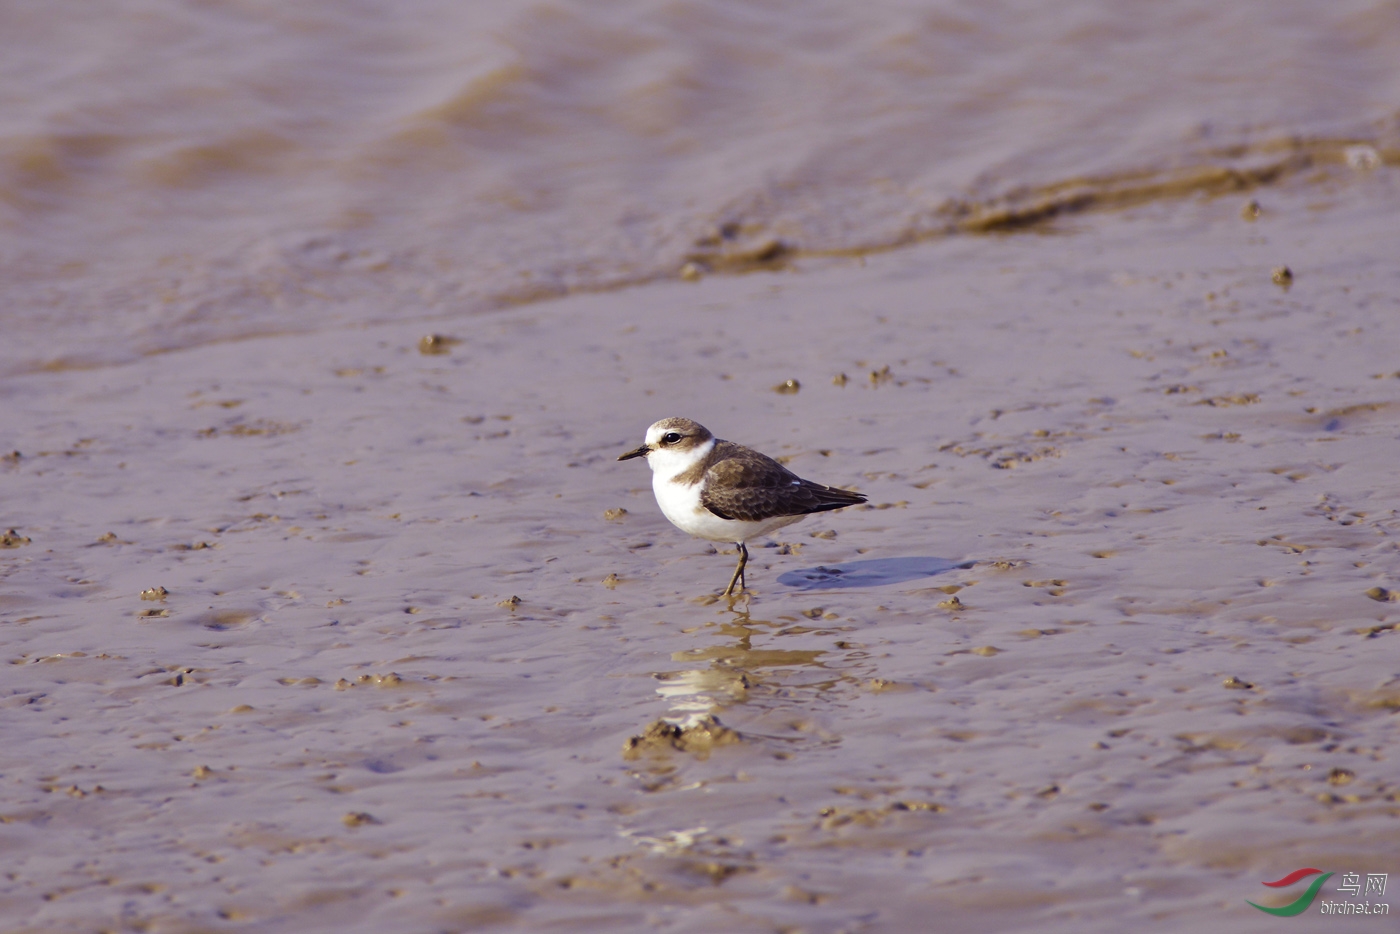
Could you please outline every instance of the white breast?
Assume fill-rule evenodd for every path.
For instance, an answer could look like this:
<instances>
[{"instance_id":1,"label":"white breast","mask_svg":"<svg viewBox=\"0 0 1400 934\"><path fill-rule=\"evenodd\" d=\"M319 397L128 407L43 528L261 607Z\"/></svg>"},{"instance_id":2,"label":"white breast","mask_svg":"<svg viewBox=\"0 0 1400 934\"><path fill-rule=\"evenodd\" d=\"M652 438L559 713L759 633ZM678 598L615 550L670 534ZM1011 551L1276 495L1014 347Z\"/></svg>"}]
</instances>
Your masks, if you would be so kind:
<instances>
[{"instance_id":1,"label":"white breast","mask_svg":"<svg viewBox=\"0 0 1400 934\"><path fill-rule=\"evenodd\" d=\"M658 472L653 474L653 489L657 502L666 518L674 525L690 534L721 541L730 540L726 534L717 537L705 534L713 526L705 517L717 524L725 521L709 512L701 503L701 484L687 485L676 482Z\"/></svg>"}]
</instances>

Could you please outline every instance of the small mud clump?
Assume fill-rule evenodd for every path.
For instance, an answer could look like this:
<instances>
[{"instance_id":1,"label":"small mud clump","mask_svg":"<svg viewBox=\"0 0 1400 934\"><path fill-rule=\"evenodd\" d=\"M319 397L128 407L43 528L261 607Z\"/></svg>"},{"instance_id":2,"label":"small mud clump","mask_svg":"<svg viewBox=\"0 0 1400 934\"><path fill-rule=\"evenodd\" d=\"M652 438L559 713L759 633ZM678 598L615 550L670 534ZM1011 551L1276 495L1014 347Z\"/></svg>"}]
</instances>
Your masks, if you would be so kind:
<instances>
[{"instance_id":1,"label":"small mud clump","mask_svg":"<svg viewBox=\"0 0 1400 934\"><path fill-rule=\"evenodd\" d=\"M708 715L685 727L662 720L651 723L642 734L629 738L623 748L624 758L632 760L646 753L665 752L671 750L691 753L705 759L715 747L743 742L738 732L725 726L714 716Z\"/></svg>"},{"instance_id":2,"label":"small mud clump","mask_svg":"<svg viewBox=\"0 0 1400 934\"><path fill-rule=\"evenodd\" d=\"M0 536L0 548L18 548L24 545L31 543L31 539L22 535L15 529L11 528Z\"/></svg>"},{"instance_id":3,"label":"small mud clump","mask_svg":"<svg viewBox=\"0 0 1400 934\"><path fill-rule=\"evenodd\" d=\"M450 353L450 348L455 345L461 343L460 339L435 333L424 336L420 339L417 346L420 353L424 355L445 355Z\"/></svg>"}]
</instances>

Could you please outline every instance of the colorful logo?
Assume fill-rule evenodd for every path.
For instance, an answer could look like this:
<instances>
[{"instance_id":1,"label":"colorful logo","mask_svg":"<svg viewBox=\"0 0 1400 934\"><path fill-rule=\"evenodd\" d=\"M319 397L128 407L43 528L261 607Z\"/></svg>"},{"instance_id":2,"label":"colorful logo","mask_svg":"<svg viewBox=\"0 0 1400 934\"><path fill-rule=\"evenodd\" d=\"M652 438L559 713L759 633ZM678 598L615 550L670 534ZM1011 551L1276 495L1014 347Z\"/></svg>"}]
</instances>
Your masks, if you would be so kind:
<instances>
[{"instance_id":1,"label":"colorful logo","mask_svg":"<svg viewBox=\"0 0 1400 934\"><path fill-rule=\"evenodd\" d=\"M1329 872L1322 874L1322 870L1314 868L1300 868L1275 881L1262 883L1273 888L1286 887L1308 876L1321 874L1317 879L1313 880L1304 893L1293 902L1285 906L1274 908L1262 906L1249 900L1248 904L1266 913L1281 917L1292 917L1300 914L1309 908L1327 879L1335 873Z\"/></svg>"}]
</instances>

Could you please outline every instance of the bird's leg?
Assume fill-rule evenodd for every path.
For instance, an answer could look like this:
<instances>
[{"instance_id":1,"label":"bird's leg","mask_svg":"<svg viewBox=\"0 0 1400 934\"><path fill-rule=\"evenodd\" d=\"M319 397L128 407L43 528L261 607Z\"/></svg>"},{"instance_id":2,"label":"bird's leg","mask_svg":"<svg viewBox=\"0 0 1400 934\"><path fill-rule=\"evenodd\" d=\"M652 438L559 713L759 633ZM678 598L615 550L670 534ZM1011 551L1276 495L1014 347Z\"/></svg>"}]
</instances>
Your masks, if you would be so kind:
<instances>
[{"instance_id":1,"label":"bird's leg","mask_svg":"<svg viewBox=\"0 0 1400 934\"><path fill-rule=\"evenodd\" d=\"M726 590L724 591L723 596L728 597L734 595L734 588L736 581L739 585L741 594L745 588L746 584L744 577L744 571L748 558L748 554L745 543L740 542L738 545L740 554L740 558L733 575Z\"/></svg>"}]
</instances>

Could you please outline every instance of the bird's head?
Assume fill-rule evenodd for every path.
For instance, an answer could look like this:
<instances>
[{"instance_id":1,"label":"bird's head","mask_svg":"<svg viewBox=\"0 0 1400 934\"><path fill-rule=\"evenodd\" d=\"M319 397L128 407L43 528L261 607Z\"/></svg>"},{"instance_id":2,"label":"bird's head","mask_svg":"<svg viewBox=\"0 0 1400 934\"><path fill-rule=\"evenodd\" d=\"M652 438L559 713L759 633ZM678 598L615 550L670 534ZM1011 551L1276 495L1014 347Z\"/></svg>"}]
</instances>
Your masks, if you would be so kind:
<instances>
[{"instance_id":1,"label":"bird's head","mask_svg":"<svg viewBox=\"0 0 1400 934\"><path fill-rule=\"evenodd\" d=\"M619 461L646 456L655 471L663 463L684 465L703 455L702 450L708 450L707 446L713 442L713 435L703 426L689 419L681 417L673 417L657 421L649 427L644 445L618 456Z\"/></svg>"}]
</instances>

